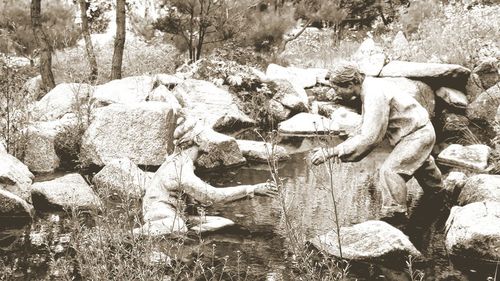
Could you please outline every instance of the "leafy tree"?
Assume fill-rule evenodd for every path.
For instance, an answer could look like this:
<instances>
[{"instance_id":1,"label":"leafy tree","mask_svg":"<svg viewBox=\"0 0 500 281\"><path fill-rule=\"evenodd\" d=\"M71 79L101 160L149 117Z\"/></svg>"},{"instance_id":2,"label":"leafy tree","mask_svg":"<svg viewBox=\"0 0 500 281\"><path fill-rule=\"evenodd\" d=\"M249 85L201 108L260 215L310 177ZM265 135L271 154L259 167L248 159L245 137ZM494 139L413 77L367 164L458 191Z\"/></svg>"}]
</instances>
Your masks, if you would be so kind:
<instances>
[{"instance_id":1,"label":"leafy tree","mask_svg":"<svg viewBox=\"0 0 500 281\"><path fill-rule=\"evenodd\" d=\"M126 34L126 5L125 0L116 0L116 24L117 26L115 39L114 44L114 50L112 59L111 80L117 79L121 79L122 75L122 64Z\"/></svg>"},{"instance_id":2,"label":"leafy tree","mask_svg":"<svg viewBox=\"0 0 500 281\"><path fill-rule=\"evenodd\" d=\"M254 5L239 1L231 0L175 0L173 1L165 1L165 5L169 8L166 16L158 20L154 24L154 28L172 35L176 44L179 49L188 51L190 63L200 59L206 45L213 45L234 38L235 35L241 32L244 13Z\"/></svg>"}]
</instances>

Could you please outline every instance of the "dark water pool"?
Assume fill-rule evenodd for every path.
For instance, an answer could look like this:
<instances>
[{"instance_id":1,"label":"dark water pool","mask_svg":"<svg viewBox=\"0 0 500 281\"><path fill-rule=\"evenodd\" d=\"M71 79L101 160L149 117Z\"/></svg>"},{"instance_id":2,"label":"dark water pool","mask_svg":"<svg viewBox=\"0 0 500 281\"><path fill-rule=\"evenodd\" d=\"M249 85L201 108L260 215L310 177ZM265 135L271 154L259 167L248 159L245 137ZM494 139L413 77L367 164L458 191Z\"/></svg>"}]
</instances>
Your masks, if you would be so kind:
<instances>
[{"instance_id":1,"label":"dark water pool","mask_svg":"<svg viewBox=\"0 0 500 281\"><path fill-rule=\"evenodd\" d=\"M222 206L208 207L208 214L219 215L233 220L237 225L217 232L204 235L203 240L207 252L215 251L217 257L228 257L227 271L241 271L240 265L245 265L247 280L297 280L291 273L294 258L291 252L291 246L287 239L291 227L284 222L285 210L295 234L305 240L329 231L335 227L335 218L333 208L333 196L337 202L338 216L341 225L350 225L372 219L377 219L380 206L380 196L374 185L374 172L388 153L387 147L379 147L360 163L334 165L331 175L324 166L312 166L307 160L310 149L315 145L311 139L305 139L288 145L288 149L294 153L291 159L279 164L279 177L283 179L284 185L280 196L273 198L256 197L250 200L245 199ZM424 280L486 280L495 273L495 266L448 257L444 248L444 236L443 229L447 214L443 213L436 216L431 225L427 225L420 231L406 231L412 241L425 256L425 260L415 262L414 267L425 274ZM0 253L6 261L20 260L32 264L24 266L31 272L25 272L17 280L27 280L44 272L44 263L35 264L37 259L32 255L43 255L43 253L33 253L26 245L26 234L29 228L5 228L0 226ZM269 167L264 164L252 164L247 166L223 172L199 174L201 177L216 186L227 186L259 183L270 179ZM383 264L351 263L348 280L412 280L404 267L404 260ZM409 204L415 207L421 194L420 188L412 182L409 189Z\"/></svg>"}]
</instances>

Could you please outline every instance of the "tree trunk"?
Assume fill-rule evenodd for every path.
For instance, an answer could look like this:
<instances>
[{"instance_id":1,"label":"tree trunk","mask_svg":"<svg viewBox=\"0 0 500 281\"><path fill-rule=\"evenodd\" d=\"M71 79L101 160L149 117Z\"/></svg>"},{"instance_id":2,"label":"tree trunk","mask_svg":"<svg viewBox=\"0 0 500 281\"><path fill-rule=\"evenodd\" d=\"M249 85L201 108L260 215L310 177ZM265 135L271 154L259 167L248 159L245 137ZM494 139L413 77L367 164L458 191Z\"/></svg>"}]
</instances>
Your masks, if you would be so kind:
<instances>
[{"instance_id":1,"label":"tree trunk","mask_svg":"<svg viewBox=\"0 0 500 281\"><path fill-rule=\"evenodd\" d=\"M34 35L37 44L40 49L40 73L42 78L42 82L47 92L55 87L55 83L54 78L51 67L51 58L52 48L42 28L41 21L41 0L31 0L31 22Z\"/></svg>"},{"instance_id":2,"label":"tree trunk","mask_svg":"<svg viewBox=\"0 0 500 281\"><path fill-rule=\"evenodd\" d=\"M121 75L122 63L124 49L126 32L125 27L126 23L125 6L125 0L116 0L116 23L117 27L114 44L114 49L112 61L111 78L112 80L117 79L121 79Z\"/></svg>"},{"instance_id":3,"label":"tree trunk","mask_svg":"<svg viewBox=\"0 0 500 281\"><path fill-rule=\"evenodd\" d=\"M82 32L85 42L87 56L89 63L91 72L89 78L90 82L95 82L97 79L98 71L96 57L94 51L93 46L90 35L89 28L88 19L86 14L87 6L85 0L79 0L81 23Z\"/></svg>"}]
</instances>

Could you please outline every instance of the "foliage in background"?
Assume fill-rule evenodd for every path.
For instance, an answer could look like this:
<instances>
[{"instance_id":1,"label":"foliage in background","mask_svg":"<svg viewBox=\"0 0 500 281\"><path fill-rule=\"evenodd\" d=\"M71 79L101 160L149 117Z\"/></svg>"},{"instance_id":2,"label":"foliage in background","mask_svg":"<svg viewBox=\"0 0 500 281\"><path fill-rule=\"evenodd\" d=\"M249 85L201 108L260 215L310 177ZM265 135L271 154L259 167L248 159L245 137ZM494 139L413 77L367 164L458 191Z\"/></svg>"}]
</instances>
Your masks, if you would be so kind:
<instances>
[{"instance_id":1,"label":"foliage in background","mask_svg":"<svg viewBox=\"0 0 500 281\"><path fill-rule=\"evenodd\" d=\"M18 0L15 4L3 3L0 7L0 29L4 33L0 35L0 52L7 53L15 52L16 55L25 57L31 60L35 58L37 48L31 25L30 8L30 1L24 0ZM80 30L74 23L74 7L67 5L61 0L55 1L42 1L42 16L41 20L44 30L48 37L50 43L54 49L61 49L75 45L80 35Z\"/></svg>"}]
</instances>

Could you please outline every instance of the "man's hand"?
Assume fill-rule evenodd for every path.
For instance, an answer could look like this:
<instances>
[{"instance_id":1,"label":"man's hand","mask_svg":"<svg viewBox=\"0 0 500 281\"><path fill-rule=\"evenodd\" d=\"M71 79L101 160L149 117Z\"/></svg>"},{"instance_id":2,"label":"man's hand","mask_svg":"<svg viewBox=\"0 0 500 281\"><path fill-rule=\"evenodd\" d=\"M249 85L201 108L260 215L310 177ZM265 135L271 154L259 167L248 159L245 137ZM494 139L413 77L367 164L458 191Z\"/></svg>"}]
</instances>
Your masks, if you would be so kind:
<instances>
[{"instance_id":1,"label":"man's hand","mask_svg":"<svg viewBox=\"0 0 500 281\"><path fill-rule=\"evenodd\" d=\"M254 185L254 189L253 191L255 195L258 195L272 197L276 196L278 194L278 190L275 184L268 182L267 183L263 183Z\"/></svg>"},{"instance_id":2,"label":"man's hand","mask_svg":"<svg viewBox=\"0 0 500 281\"><path fill-rule=\"evenodd\" d=\"M314 165L318 165L323 163L332 157L339 155L336 148L318 148L313 151L313 156L312 154L311 160Z\"/></svg>"}]
</instances>

